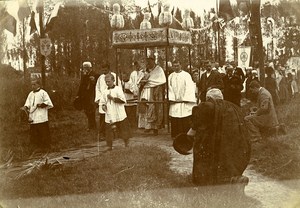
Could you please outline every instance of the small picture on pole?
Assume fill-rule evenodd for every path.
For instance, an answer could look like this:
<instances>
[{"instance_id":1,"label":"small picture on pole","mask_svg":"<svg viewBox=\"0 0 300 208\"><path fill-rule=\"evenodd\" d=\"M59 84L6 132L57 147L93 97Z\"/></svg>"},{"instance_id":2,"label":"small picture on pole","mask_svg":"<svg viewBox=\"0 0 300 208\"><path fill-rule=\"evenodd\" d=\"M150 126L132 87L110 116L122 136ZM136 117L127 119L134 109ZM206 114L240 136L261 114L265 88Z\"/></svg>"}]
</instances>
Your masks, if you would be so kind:
<instances>
[{"instance_id":1,"label":"small picture on pole","mask_svg":"<svg viewBox=\"0 0 300 208\"><path fill-rule=\"evenodd\" d=\"M51 42L50 38L41 38L40 41L40 51L42 55L46 57L51 54Z\"/></svg>"}]
</instances>

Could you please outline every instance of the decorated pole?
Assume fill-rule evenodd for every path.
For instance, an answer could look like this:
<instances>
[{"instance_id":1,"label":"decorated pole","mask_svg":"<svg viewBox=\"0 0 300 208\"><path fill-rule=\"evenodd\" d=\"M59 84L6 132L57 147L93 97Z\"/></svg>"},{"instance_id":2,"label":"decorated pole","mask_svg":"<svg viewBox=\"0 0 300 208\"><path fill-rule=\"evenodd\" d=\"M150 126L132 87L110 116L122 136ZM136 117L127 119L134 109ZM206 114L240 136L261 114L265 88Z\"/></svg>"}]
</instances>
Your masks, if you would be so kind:
<instances>
[{"instance_id":1,"label":"decorated pole","mask_svg":"<svg viewBox=\"0 0 300 208\"><path fill-rule=\"evenodd\" d=\"M124 19L122 15L120 13L120 5L118 3L114 3L116 4L113 4L113 14L110 21L110 25L113 30L119 30L123 28L124 26ZM121 74L119 70L120 51L120 49L116 48L115 52L116 54L116 68L117 78L116 83L118 86L118 79L120 76L122 80Z\"/></svg>"},{"instance_id":2,"label":"decorated pole","mask_svg":"<svg viewBox=\"0 0 300 208\"><path fill-rule=\"evenodd\" d=\"M264 61L264 54L262 38L261 29L261 23L260 16L261 18L260 11L260 5L261 1L259 0L254 0L252 1L251 16L251 23L254 34L256 36L257 40L257 45L256 52L258 55L259 66L260 76L260 81L263 87L265 84L265 80Z\"/></svg>"},{"instance_id":3,"label":"decorated pole","mask_svg":"<svg viewBox=\"0 0 300 208\"><path fill-rule=\"evenodd\" d=\"M38 9L39 11L39 18L40 34L40 45L42 40L44 37L45 39L45 33L43 23L44 7L43 1L39 1L41 2ZM42 50L40 47L40 53L41 69L42 85L44 88L46 83L45 72L45 57L46 56L42 55Z\"/></svg>"},{"instance_id":4,"label":"decorated pole","mask_svg":"<svg viewBox=\"0 0 300 208\"><path fill-rule=\"evenodd\" d=\"M189 54L189 73L192 74L192 70L191 57L191 46L188 46L189 52L188 56Z\"/></svg>"},{"instance_id":5,"label":"decorated pole","mask_svg":"<svg viewBox=\"0 0 300 208\"><path fill-rule=\"evenodd\" d=\"M168 54L169 46L169 26L167 26L166 29L167 37L166 35L167 41L167 46L165 48L166 70L167 85L166 87L167 103L167 112L169 112L170 105L169 100L169 93L168 84L169 68L168 64L169 56L169 52ZM169 116L166 116L167 120L167 128L169 134L170 131ZM165 106L163 103L163 109L165 112ZM165 99L165 95L164 98L162 99Z\"/></svg>"},{"instance_id":6,"label":"decorated pole","mask_svg":"<svg viewBox=\"0 0 300 208\"><path fill-rule=\"evenodd\" d=\"M23 18L22 23L22 45L23 49L22 54L23 58L23 62L24 78L25 83L27 80L27 75L28 75L26 62L27 60L27 56L25 42L25 21Z\"/></svg>"},{"instance_id":7,"label":"decorated pole","mask_svg":"<svg viewBox=\"0 0 300 208\"><path fill-rule=\"evenodd\" d=\"M221 33L220 29L220 25L218 22L216 26L217 28L217 48L218 56L217 60L220 65L221 58L220 43L220 31ZM219 2L220 1L216 0L216 9L217 17L219 17Z\"/></svg>"}]
</instances>

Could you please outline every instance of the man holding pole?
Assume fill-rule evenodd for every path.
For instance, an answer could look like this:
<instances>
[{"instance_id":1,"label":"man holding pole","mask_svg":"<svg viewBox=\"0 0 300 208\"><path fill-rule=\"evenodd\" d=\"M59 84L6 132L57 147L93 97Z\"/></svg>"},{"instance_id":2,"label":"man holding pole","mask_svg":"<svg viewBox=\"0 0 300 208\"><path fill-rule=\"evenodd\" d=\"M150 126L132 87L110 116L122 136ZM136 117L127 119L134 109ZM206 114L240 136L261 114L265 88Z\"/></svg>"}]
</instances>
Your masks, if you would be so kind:
<instances>
[{"instance_id":1,"label":"man holding pole","mask_svg":"<svg viewBox=\"0 0 300 208\"><path fill-rule=\"evenodd\" d=\"M168 78L169 98L170 104L169 111L169 115L171 118L171 137L174 138L181 133L187 133L190 128L191 122L192 109L196 104L195 89L193 81L190 74L182 69L180 64L178 61L174 61L173 66L174 70Z\"/></svg>"}]
</instances>

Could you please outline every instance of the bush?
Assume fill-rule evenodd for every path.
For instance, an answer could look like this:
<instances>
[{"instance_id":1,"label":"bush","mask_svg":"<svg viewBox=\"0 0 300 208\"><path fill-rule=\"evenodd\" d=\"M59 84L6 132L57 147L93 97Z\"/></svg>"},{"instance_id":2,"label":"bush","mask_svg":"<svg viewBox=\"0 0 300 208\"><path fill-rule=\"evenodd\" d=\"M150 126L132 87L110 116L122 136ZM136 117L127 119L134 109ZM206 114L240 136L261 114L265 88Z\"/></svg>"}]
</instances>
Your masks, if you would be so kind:
<instances>
[{"instance_id":1,"label":"bush","mask_svg":"<svg viewBox=\"0 0 300 208\"><path fill-rule=\"evenodd\" d=\"M9 79L16 78L21 78L22 76L23 71L22 73L22 71L18 71L11 66L6 64L0 64L0 77L3 78Z\"/></svg>"}]
</instances>

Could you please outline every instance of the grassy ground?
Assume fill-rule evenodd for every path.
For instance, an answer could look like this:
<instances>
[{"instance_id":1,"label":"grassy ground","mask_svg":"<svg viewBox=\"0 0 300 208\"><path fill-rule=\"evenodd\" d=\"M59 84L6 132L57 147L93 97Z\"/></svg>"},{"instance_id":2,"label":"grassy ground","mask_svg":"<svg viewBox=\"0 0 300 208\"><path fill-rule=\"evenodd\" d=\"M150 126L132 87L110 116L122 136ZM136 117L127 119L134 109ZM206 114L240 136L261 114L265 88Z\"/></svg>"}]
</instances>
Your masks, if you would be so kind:
<instances>
[{"instance_id":1,"label":"grassy ground","mask_svg":"<svg viewBox=\"0 0 300 208\"><path fill-rule=\"evenodd\" d=\"M149 189L179 187L185 185L189 185L183 177L176 176L166 168L166 164L170 159L168 154L156 148L142 147L135 148L121 149L98 156L74 163L67 164L56 170L50 169L43 171L37 171L30 175L24 177L18 180L12 180L5 184L5 189L0 194L7 197L26 197L59 195L76 194L82 194L98 192L121 191L135 191L146 188Z\"/></svg>"},{"instance_id":2,"label":"grassy ground","mask_svg":"<svg viewBox=\"0 0 300 208\"><path fill-rule=\"evenodd\" d=\"M279 122L285 123L287 127L287 135L279 135L277 138L273 136L267 137L263 142L259 143L252 143L252 158L251 163L255 166L253 166L257 171L273 178L281 180L296 179L300 179L300 157L299 153L300 147L300 108L300 98L298 97L287 104L283 105L277 107L277 111Z\"/></svg>"},{"instance_id":3,"label":"grassy ground","mask_svg":"<svg viewBox=\"0 0 300 208\"><path fill-rule=\"evenodd\" d=\"M75 163L66 165L56 170L41 170L18 180L4 181L4 178L0 179L2 187L0 194L0 198L5 199L16 199L20 198L29 200L33 197L57 196L76 195L88 196L90 194L99 194L97 201L86 201L89 207L97 206L106 207L184 207L186 205L193 207L240 207L242 203L248 207L257 207L257 201L241 195L227 187L212 187L204 189L193 186L189 177L176 174L167 167L170 160L169 154L161 151L158 147L140 146L133 148L124 148L92 158ZM45 203L42 197L39 203ZM236 200L231 200L233 195Z\"/></svg>"}]
</instances>

